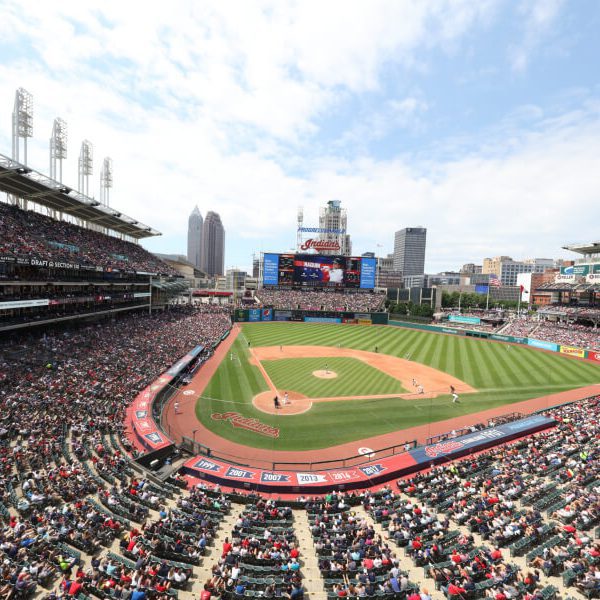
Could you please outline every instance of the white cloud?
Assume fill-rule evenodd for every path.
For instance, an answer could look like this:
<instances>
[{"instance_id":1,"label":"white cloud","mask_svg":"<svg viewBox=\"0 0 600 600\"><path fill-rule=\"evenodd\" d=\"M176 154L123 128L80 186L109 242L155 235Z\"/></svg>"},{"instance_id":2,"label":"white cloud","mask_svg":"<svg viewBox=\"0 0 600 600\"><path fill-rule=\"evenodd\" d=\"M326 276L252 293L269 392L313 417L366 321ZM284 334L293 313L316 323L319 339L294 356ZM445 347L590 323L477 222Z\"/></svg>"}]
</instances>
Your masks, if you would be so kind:
<instances>
[{"instance_id":1,"label":"white cloud","mask_svg":"<svg viewBox=\"0 0 600 600\"><path fill-rule=\"evenodd\" d=\"M514 249L524 255L555 255L561 243L575 237L594 237L593 224L598 222L597 182L593 174L600 171L600 129L597 108L590 106L544 121L543 111L534 104L516 112L489 135L467 137L468 147L480 146L465 157L463 140L439 140L448 149L444 157L375 159L354 147L349 159L335 154L339 148L319 148L319 161L303 156L301 149L318 143L318 120L333 115L344 98L381 93L381 73L390 62L409 74L413 68L426 68L423 51L436 47L451 53L470 29L487 26L496 12L496 2L310 2L252 2L145 4L108 1L94 4L75 2L56 3L4 2L0 36L15 48L15 60L0 62L0 117L8 124L14 90L21 85L35 95L35 129L30 152L32 166L47 173L47 142L54 116L64 117L69 124L70 152L64 178L67 185L76 182L76 161L81 139L90 138L95 146L97 183L101 157L110 154L115 164L114 206L163 232L165 238L147 242L149 247L164 252L183 252L187 217L194 205L220 212L227 230L228 264L247 265L251 249L285 250L294 244L296 207L304 205L308 221L315 221L319 203L338 197L348 209L356 251L373 250L381 242L390 250L394 230L421 223L429 228L428 266L432 269L450 267ZM383 101L378 111L367 115L344 140L349 144L363 136L378 141L391 127L413 128L426 119L432 101L407 85L405 94ZM557 14L534 5L527 14L540 31L549 26ZM8 153L10 129L0 128L0 151ZM524 120L536 121L536 133L523 133Z\"/></svg>"},{"instance_id":2,"label":"white cloud","mask_svg":"<svg viewBox=\"0 0 600 600\"><path fill-rule=\"evenodd\" d=\"M526 70L534 53L538 48L544 38L549 35L563 7L565 0L522 0L519 6L519 16L522 23L522 38L521 43L510 48L509 55L512 68L519 73Z\"/></svg>"}]
</instances>

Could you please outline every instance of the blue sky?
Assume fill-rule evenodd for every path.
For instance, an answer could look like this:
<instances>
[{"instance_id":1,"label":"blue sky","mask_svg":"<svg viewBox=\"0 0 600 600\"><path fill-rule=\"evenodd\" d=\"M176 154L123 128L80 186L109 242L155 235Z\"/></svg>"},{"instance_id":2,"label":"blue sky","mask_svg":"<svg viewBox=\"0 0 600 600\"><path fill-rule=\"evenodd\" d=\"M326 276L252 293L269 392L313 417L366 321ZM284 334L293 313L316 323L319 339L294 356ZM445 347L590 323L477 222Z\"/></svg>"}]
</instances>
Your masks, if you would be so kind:
<instances>
[{"instance_id":1,"label":"blue sky","mask_svg":"<svg viewBox=\"0 0 600 600\"><path fill-rule=\"evenodd\" d=\"M65 118L69 127L69 157L65 167L65 183L75 184L80 140L93 141L96 161L93 189L98 196L101 158L111 156L114 162L113 206L164 233L143 244L152 251L175 253L185 251L187 218L194 206L219 212L226 228L226 266L249 267L253 251L284 251L294 246L296 208L304 206L306 225L316 224L319 205L335 197L347 208L355 253L392 250L394 231L407 226L428 226L427 271L435 272L503 253L517 258L570 256L559 248L566 243L599 239L600 229L600 88L598 74L600 4L591 0L376 1L228 2L173 2L167 11L159 3L85 2L37 3L0 1L0 153L10 153L10 119L15 88L24 87L34 95L35 117L29 165L47 173L47 145L54 116Z\"/></svg>"}]
</instances>

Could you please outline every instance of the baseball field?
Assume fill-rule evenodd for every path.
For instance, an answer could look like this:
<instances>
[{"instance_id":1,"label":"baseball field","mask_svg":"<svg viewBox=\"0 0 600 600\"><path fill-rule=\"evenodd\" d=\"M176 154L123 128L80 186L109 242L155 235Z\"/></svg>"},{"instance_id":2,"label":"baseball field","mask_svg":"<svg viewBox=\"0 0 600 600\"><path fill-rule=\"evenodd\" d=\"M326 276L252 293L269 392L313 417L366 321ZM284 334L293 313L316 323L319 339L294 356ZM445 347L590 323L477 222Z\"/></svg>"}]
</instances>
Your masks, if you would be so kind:
<instances>
[{"instance_id":1,"label":"baseball field","mask_svg":"<svg viewBox=\"0 0 600 600\"><path fill-rule=\"evenodd\" d=\"M282 450L305 450L321 448L398 431L398 444L403 441L401 430L506 405L506 413L511 412L510 404L600 382L600 365L522 346L471 338L431 333L394 327L371 327L300 323L246 324L196 404L196 415L205 427L224 438L253 447ZM254 419L276 432L276 436L231 425L230 421L217 416L234 412L245 418ZM451 388L459 395L459 402L452 402ZM274 396L279 398L280 408L275 407ZM286 392L290 403L283 405Z\"/></svg>"}]
</instances>

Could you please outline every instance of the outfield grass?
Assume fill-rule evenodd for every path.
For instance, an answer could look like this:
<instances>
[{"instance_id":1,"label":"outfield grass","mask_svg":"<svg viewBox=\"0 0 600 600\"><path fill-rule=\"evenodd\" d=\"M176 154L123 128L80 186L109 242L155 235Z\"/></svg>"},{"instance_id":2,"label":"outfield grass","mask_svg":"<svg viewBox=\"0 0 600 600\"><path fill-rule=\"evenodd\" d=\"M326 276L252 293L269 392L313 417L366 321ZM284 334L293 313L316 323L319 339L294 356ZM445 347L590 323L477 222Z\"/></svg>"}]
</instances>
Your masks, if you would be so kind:
<instances>
[{"instance_id":1,"label":"outfield grass","mask_svg":"<svg viewBox=\"0 0 600 600\"><path fill-rule=\"evenodd\" d=\"M357 396L387 394L401 394L407 391L398 380L369 365L358 359L352 358L325 358L302 358L261 361L275 387L280 390L290 389L300 393L310 398L338 396ZM317 370L323 370L326 364L330 371L337 373L337 378L325 379L316 377L312 373Z\"/></svg>"},{"instance_id":2,"label":"outfield grass","mask_svg":"<svg viewBox=\"0 0 600 600\"><path fill-rule=\"evenodd\" d=\"M478 339L444 335L392 327L366 327L320 324L261 323L243 325L244 338L236 340L232 350L238 357L237 361L224 360L206 389L203 397L197 404L197 417L209 428L225 438L255 447L295 450L320 448L480 411L502 405L510 412L510 404L516 402L600 382L600 365L571 359L555 354ZM371 351L378 345L378 352L404 358L409 353L412 360L447 372L477 389L478 393L461 395L461 404L452 404L446 395L434 399L406 400L399 399L357 400L318 403L307 413L291 416L268 415L254 409L250 401L254 395L268 388L258 368L248 364L247 340L254 346L307 345L339 346ZM236 411L281 429L279 439L273 439L240 429L233 429L229 423L212 421L210 413ZM276 387L294 389L290 384ZM405 440L399 432L398 442Z\"/></svg>"}]
</instances>

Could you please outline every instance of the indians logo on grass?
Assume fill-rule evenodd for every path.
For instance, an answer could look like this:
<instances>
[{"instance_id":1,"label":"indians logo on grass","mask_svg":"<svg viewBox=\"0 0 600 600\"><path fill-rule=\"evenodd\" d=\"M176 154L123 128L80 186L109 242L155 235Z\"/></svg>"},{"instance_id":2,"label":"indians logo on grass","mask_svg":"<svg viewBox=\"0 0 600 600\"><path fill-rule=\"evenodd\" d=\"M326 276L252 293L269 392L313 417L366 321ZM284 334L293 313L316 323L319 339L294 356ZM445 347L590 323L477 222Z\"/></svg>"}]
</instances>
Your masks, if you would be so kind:
<instances>
[{"instance_id":1,"label":"indians logo on grass","mask_svg":"<svg viewBox=\"0 0 600 600\"><path fill-rule=\"evenodd\" d=\"M239 413L235 412L226 412L224 413L212 413L210 417L214 420L218 420L229 421L234 428L242 428L266 436L275 438L279 437L279 429L260 422L258 419L246 417Z\"/></svg>"},{"instance_id":2,"label":"indians logo on grass","mask_svg":"<svg viewBox=\"0 0 600 600\"><path fill-rule=\"evenodd\" d=\"M450 453L463 447L464 443L457 441L445 441L425 448L425 453L430 457L434 458L438 456Z\"/></svg>"}]
</instances>

